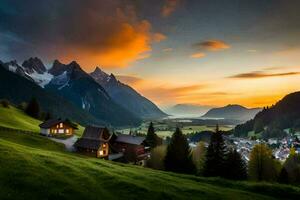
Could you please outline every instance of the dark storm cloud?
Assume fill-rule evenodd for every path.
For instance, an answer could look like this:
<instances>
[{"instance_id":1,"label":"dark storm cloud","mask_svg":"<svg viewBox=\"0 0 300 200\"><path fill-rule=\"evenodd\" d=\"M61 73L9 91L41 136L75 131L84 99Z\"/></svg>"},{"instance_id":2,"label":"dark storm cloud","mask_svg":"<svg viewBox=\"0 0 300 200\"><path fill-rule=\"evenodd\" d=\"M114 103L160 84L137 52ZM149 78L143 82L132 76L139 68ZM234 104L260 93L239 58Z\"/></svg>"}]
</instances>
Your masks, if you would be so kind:
<instances>
[{"instance_id":1,"label":"dark storm cloud","mask_svg":"<svg viewBox=\"0 0 300 200\"><path fill-rule=\"evenodd\" d=\"M51 59L58 58L67 60L70 59L77 59L85 64L101 64L108 67L125 66L132 61L149 56L152 42L158 42L157 37L166 38L163 34L157 33L153 33L151 25L149 21L138 18L135 1L109 0L45 0L28 0L24 1L12 0L5 0L0 2L0 32L1 36L0 40L2 47L5 51L3 55L7 54L19 59L23 59L28 56L37 55Z\"/></svg>"}]
</instances>

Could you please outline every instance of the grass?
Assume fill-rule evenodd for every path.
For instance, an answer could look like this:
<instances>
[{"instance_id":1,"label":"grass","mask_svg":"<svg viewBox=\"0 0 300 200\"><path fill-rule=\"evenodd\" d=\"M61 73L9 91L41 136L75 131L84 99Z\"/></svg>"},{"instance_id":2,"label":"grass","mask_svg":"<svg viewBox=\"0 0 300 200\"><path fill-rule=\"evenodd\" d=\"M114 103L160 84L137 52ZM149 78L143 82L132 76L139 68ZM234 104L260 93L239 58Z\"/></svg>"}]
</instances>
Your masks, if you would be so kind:
<instances>
[{"instance_id":1,"label":"grass","mask_svg":"<svg viewBox=\"0 0 300 200\"><path fill-rule=\"evenodd\" d=\"M234 182L216 178L204 178L193 176L157 171L140 167L122 164L86 157L64 152L62 145L38 135L29 135L11 132L0 132L0 199L146 199L226 199L298 199L300 196L300 189L296 187L276 184L262 183L238 182Z\"/></svg>"},{"instance_id":2,"label":"grass","mask_svg":"<svg viewBox=\"0 0 300 200\"><path fill-rule=\"evenodd\" d=\"M10 105L10 107L9 108L5 108L1 106L0 107L0 126L14 129L30 131L34 132L38 132L40 131L39 124L43 123L41 121L33 118L29 116L21 110L15 107ZM83 134L84 128L83 126L79 125L78 126L78 130L75 130L75 135L80 136Z\"/></svg>"},{"instance_id":3,"label":"grass","mask_svg":"<svg viewBox=\"0 0 300 200\"><path fill-rule=\"evenodd\" d=\"M0 107L0 126L6 127L9 128L24 130L36 132L39 132L39 126L38 126L41 122L42 121L33 118L25 114L23 111L11 106L9 108L5 108L1 106Z\"/></svg>"}]
</instances>

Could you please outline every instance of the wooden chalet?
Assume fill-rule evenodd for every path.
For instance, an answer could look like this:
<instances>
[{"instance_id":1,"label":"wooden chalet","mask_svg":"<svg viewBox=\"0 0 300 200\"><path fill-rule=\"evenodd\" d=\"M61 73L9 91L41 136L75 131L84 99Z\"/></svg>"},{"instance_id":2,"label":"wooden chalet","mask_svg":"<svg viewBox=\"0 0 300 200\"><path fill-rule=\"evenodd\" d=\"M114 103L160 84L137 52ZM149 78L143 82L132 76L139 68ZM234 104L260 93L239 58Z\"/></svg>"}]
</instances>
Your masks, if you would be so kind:
<instances>
[{"instance_id":1,"label":"wooden chalet","mask_svg":"<svg viewBox=\"0 0 300 200\"><path fill-rule=\"evenodd\" d=\"M86 127L84 132L81 138L77 140L75 144L74 145L77 150L77 151L100 158L104 158L107 159L109 155L109 141L111 137L111 136L108 129L104 127L95 127L89 126L87 127Z\"/></svg>"},{"instance_id":2,"label":"wooden chalet","mask_svg":"<svg viewBox=\"0 0 300 200\"><path fill-rule=\"evenodd\" d=\"M39 125L41 134L46 136L65 135L73 135L76 129L78 129L77 126L78 125L73 124L70 120L54 119L50 119L52 120L48 120Z\"/></svg>"},{"instance_id":3,"label":"wooden chalet","mask_svg":"<svg viewBox=\"0 0 300 200\"><path fill-rule=\"evenodd\" d=\"M142 160L146 160L148 158L149 154L146 149L145 146L145 137L131 135L119 134L115 135L110 143L111 143L113 147L116 151L124 153L125 158L130 162L138 162Z\"/></svg>"}]
</instances>

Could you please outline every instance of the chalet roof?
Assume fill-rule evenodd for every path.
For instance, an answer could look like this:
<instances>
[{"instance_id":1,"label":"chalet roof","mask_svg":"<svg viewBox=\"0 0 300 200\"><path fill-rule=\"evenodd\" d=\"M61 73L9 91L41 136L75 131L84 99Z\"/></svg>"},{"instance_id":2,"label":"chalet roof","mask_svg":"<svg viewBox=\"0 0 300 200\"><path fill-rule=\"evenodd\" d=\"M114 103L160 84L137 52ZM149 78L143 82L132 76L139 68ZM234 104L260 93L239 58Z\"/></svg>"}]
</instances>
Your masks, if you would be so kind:
<instances>
[{"instance_id":1,"label":"chalet roof","mask_svg":"<svg viewBox=\"0 0 300 200\"><path fill-rule=\"evenodd\" d=\"M77 140L75 144L74 144L76 148L85 148L94 150L98 150L100 147L102 143L107 142L111 139L108 129L104 127L97 127L89 126L87 127L86 127L83 134L81 138Z\"/></svg>"},{"instance_id":2,"label":"chalet roof","mask_svg":"<svg viewBox=\"0 0 300 200\"><path fill-rule=\"evenodd\" d=\"M39 125L40 128L50 128L60 123L62 123L66 124L71 127L75 129L78 129L76 125L72 123L68 120L67 119L63 120L59 118L60 119L51 119L44 122Z\"/></svg>"},{"instance_id":3,"label":"chalet roof","mask_svg":"<svg viewBox=\"0 0 300 200\"><path fill-rule=\"evenodd\" d=\"M79 138L81 139L78 139L74 145L76 147L82 148L86 148L94 150L98 150L103 142L104 141L98 140L89 139L83 138Z\"/></svg>"},{"instance_id":4,"label":"chalet roof","mask_svg":"<svg viewBox=\"0 0 300 200\"><path fill-rule=\"evenodd\" d=\"M125 143L130 144L139 145L143 143L145 139L145 137L137 136L123 134L119 134L118 136L117 134L116 142Z\"/></svg>"},{"instance_id":5,"label":"chalet roof","mask_svg":"<svg viewBox=\"0 0 300 200\"><path fill-rule=\"evenodd\" d=\"M109 140L109 137L106 136L110 136L109 135L109 133L108 129L105 127L99 127L90 126L86 127L82 136L82 138L92 140L98 140L105 141ZM107 137L106 139L105 136Z\"/></svg>"}]
</instances>

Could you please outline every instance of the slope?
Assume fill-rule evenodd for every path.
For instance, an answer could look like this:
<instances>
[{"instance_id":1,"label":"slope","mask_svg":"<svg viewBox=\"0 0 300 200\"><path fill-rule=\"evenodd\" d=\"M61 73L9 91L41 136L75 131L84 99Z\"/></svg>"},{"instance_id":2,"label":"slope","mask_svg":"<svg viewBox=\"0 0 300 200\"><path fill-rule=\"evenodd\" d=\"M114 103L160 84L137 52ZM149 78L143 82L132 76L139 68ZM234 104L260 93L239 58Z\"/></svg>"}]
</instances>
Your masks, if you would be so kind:
<instances>
[{"instance_id":1,"label":"slope","mask_svg":"<svg viewBox=\"0 0 300 200\"><path fill-rule=\"evenodd\" d=\"M38 125L42 122L38 120L33 118L32 118L24 113L23 111L11 106L9 108L5 108L1 106L0 107L0 126L10 128L21 130L31 131L33 132L37 132L39 131L39 127Z\"/></svg>"},{"instance_id":2,"label":"slope","mask_svg":"<svg viewBox=\"0 0 300 200\"><path fill-rule=\"evenodd\" d=\"M68 118L84 125L92 123L101 125L105 123L104 122L94 117L85 111L78 108L68 101L62 97L50 92L46 91L34 83L22 77L7 70L0 65L0 99L7 99L11 102L15 104L19 104L23 102L28 102L33 96L37 99L43 111L52 113L55 117Z\"/></svg>"},{"instance_id":3,"label":"slope","mask_svg":"<svg viewBox=\"0 0 300 200\"><path fill-rule=\"evenodd\" d=\"M128 110L118 105L109 95L103 88L103 87L94 80L90 75L83 71L79 65L74 61L68 64L63 64L56 60L53 65L53 66L48 72L55 76L45 87L46 90L53 92L62 96L92 115L97 118L108 122L114 126L119 126L138 125L141 120Z\"/></svg>"},{"instance_id":4,"label":"slope","mask_svg":"<svg viewBox=\"0 0 300 200\"><path fill-rule=\"evenodd\" d=\"M157 171L129 165L119 164L107 161L85 157L63 152L62 146L40 136L0 132L0 199L113 199L212 199L295 199L299 198L300 192L299 188L283 185L262 183L234 182L216 178L203 178L192 176Z\"/></svg>"},{"instance_id":5,"label":"slope","mask_svg":"<svg viewBox=\"0 0 300 200\"><path fill-rule=\"evenodd\" d=\"M109 75L107 74L97 67L90 75L104 88L115 102L133 113L138 116L144 119L152 119L166 117L167 115L160 110L155 104L148 99L144 97L128 85L125 84L116 79L116 78L113 74Z\"/></svg>"},{"instance_id":6,"label":"slope","mask_svg":"<svg viewBox=\"0 0 300 200\"><path fill-rule=\"evenodd\" d=\"M274 105L269 108L265 108L255 116L253 120L250 120L243 124L236 126L234 131L235 135L240 136L246 136L248 132L253 131L257 133L267 129L268 128L276 130L281 130L289 128L300 129L300 92L295 92L287 95L282 99Z\"/></svg>"}]
</instances>

